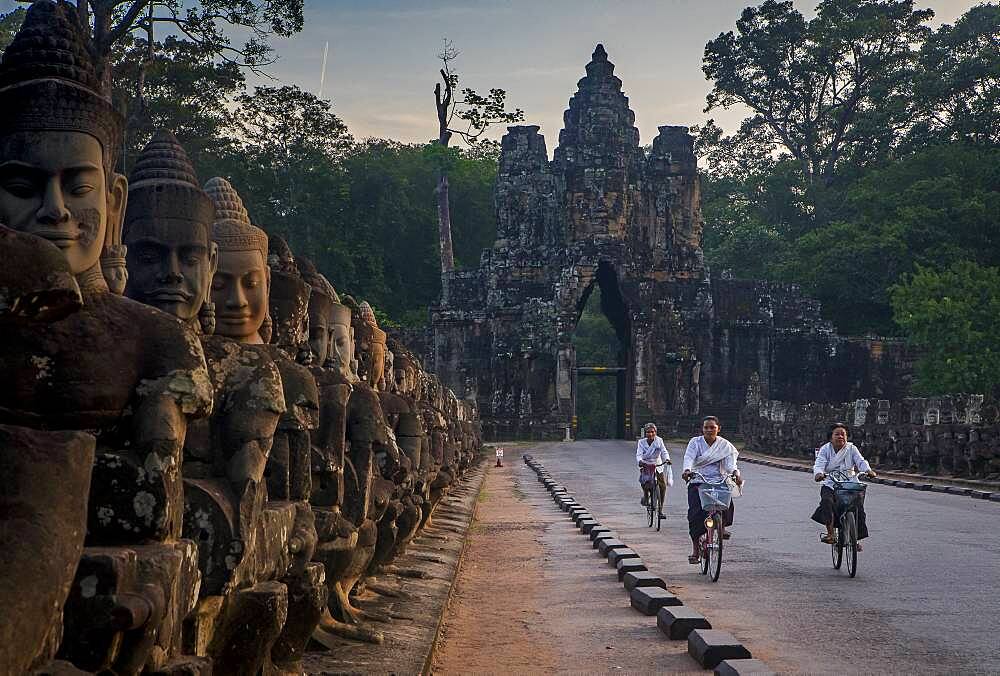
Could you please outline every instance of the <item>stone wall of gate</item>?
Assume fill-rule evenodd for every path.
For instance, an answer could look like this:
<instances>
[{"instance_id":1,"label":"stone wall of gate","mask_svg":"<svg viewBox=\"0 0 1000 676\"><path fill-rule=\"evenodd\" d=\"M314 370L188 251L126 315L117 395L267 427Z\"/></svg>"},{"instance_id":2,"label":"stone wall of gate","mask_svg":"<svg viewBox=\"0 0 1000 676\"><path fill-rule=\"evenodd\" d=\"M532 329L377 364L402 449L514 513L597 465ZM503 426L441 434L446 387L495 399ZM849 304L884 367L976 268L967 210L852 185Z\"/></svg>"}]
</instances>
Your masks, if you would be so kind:
<instances>
[{"instance_id":1,"label":"stone wall of gate","mask_svg":"<svg viewBox=\"0 0 1000 676\"><path fill-rule=\"evenodd\" d=\"M648 148L642 148L628 99L603 47L598 45L567 109L552 161L538 126L511 126L503 138L495 198L497 237L476 268L446 274L440 303L432 309L433 335L424 358L448 386L478 404L487 438L562 439L573 414L573 370L576 364L571 338L593 283L600 285L610 321L628 348L625 377L627 408L632 421L655 420L664 428L684 430L708 410L736 419L754 373L764 396L800 401L839 401L860 396L895 396L906 364L903 349L883 344L877 350L836 335L831 325L820 317L818 302L804 297L796 286L728 279L711 275L703 260L700 186L692 137L684 126L662 126Z\"/></svg>"},{"instance_id":2,"label":"stone wall of gate","mask_svg":"<svg viewBox=\"0 0 1000 676\"><path fill-rule=\"evenodd\" d=\"M837 404L795 404L786 401L750 398L742 413L742 433L747 449L771 455L809 459L814 456L814 450L828 440L829 426L836 421L847 423L850 429L850 439L876 468L990 480L1000 479L1000 449L995 441L1000 437L1000 405L982 395L953 395L940 397L889 399L862 398Z\"/></svg>"}]
</instances>

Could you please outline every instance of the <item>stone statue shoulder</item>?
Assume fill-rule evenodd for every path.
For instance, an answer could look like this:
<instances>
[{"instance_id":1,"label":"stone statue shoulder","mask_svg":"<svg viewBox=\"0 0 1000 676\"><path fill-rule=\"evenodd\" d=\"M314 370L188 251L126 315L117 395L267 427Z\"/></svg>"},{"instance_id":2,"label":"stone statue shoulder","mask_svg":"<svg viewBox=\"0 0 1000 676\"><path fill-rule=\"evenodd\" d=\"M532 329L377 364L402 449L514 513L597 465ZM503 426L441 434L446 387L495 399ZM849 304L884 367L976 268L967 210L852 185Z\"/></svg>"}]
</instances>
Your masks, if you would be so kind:
<instances>
[{"instance_id":1,"label":"stone statue shoulder","mask_svg":"<svg viewBox=\"0 0 1000 676\"><path fill-rule=\"evenodd\" d=\"M242 410L250 413L263 411L280 415L287 411L280 372L268 350L262 346L243 344L226 337L211 335L201 337L209 372L216 395L217 413L227 413L233 410Z\"/></svg>"},{"instance_id":2,"label":"stone statue shoulder","mask_svg":"<svg viewBox=\"0 0 1000 676\"><path fill-rule=\"evenodd\" d=\"M280 373L285 397L286 410L279 423L279 429L313 430L319 427L319 393L316 380L308 368L290 359L275 345L259 346L271 355Z\"/></svg>"},{"instance_id":3,"label":"stone statue shoulder","mask_svg":"<svg viewBox=\"0 0 1000 676\"><path fill-rule=\"evenodd\" d=\"M199 337L177 319L152 307L107 292L83 293L83 307L61 320L47 323L31 322L5 326L4 350L0 351L0 373L11 386L0 389L0 421L53 429L102 429L117 424L123 414L143 400L162 395L172 399L189 419L208 416L212 408L212 390Z\"/></svg>"}]
</instances>

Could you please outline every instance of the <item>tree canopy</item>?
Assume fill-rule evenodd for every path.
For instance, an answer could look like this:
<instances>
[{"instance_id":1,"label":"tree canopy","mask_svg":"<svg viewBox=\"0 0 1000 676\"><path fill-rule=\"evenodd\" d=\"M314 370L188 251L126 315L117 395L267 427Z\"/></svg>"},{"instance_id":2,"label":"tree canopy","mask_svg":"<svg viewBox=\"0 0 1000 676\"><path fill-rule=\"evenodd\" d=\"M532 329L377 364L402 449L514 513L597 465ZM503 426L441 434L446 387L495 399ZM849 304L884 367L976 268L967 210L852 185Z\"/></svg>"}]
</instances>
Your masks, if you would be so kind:
<instances>
[{"instance_id":1,"label":"tree canopy","mask_svg":"<svg viewBox=\"0 0 1000 676\"><path fill-rule=\"evenodd\" d=\"M1000 108L1000 6L994 3L975 6L953 23L930 28L931 11L916 9L910 0L822 0L808 21L789 2L769 0L743 11L734 31L722 34L706 46L704 69L713 86L705 110L742 104L751 112L734 133L727 135L711 120L699 128L697 150L702 161L706 259L714 270L726 269L739 277L794 282L823 302L824 313L843 333L905 336L926 348L929 334L910 318L906 305L919 302L916 289L941 291L948 282L967 284L976 274L988 278L1000 264ZM970 386L971 380L946 379L930 367L920 367L920 388L941 392ZM953 364L976 356L982 348L977 338L955 326L966 347L948 343ZM958 316L940 313L934 320L942 331ZM999 319L979 315L995 335ZM966 262L976 268L953 268Z\"/></svg>"}]
</instances>

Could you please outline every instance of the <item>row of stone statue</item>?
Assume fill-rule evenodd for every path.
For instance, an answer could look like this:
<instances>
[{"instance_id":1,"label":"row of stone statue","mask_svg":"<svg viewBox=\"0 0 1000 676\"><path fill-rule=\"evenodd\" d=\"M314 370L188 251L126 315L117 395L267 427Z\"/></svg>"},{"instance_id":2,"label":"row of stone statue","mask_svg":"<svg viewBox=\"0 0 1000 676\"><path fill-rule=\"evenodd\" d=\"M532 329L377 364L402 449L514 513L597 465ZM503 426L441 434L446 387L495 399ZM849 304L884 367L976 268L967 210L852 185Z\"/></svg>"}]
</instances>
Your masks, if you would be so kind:
<instances>
[{"instance_id":1,"label":"row of stone statue","mask_svg":"<svg viewBox=\"0 0 1000 676\"><path fill-rule=\"evenodd\" d=\"M214 178L201 186L183 149L169 132L158 133L139 156L128 180L115 172L122 120L102 91L70 5L43 0L32 4L0 67L0 518L0 673L298 674L309 637L380 640L356 598L367 578L390 566L429 518L437 501L472 462L481 444L475 409L422 370L415 356L379 328L371 306L339 294L311 263L251 223L240 197L226 179Z\"/></svg>"}]
</instances>

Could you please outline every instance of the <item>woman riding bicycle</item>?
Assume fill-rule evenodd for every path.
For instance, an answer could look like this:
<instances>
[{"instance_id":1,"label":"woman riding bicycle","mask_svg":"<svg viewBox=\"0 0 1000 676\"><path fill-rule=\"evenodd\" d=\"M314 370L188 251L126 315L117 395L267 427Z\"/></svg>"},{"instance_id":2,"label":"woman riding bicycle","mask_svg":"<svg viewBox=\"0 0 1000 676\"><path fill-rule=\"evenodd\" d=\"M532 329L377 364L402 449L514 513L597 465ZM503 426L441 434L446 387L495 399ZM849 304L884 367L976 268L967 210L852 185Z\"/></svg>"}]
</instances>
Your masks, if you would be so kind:
<instances>
[{"instance_id":1,"label":"woman riding bicycle","mask_svg":"<svg viewBox=\"0 0 1000 676\"><path fill-rule=\"evenodd\" d=\"M669 454L662 439L657 434L657 427L651 422L644 425L644 437L639 439L636 452L636 460L641 473L644 465L655 467L655 476L657 485L659 489L661 510L658 515L661 519L666 517L662 512L662 507L665 503L666 493L668 483L672 484L672 477L667 466L671 463ZM641 505L647 506L647 495L644 490Z\"/></svg>"},{"instance_id":2,"label":"woman riding bicycle","mask_svg":"<svg viewBox=\"0 0 1000 676\"><path fill-rule=\"evenodd\" d=\"M689 563L696 564L700 561L699 540L706 532L704 521L707 515L702 506L697 485L703 482L696 476L692 479L692 472L697 472L706 480L711 482L720 481L733 475L737 485L743 484L737 465L738 450L727 440L717 435L722 427L715 416L708 416L703 419L703 435L692 438L688 443L684 458L682 478L688 482L688 512L689 532L693 546L692 553L689 557ZM732 525L734 516L734 505L731 501L722 523L722 538L729 539L729 533L724 531L724 527Z\"/></svg>"},{"instance_id":3,"label":"woman riding bicycle","mask_svg":"<svg viewBox=\"0 0 1000 676\"><path fill-rule=\"evenodd\" d=\"M817 454L813 469L815 482L822 482L819 507L813 512L812 520L826 526L827 532L820 535L821 542L834 545L835 500L834 481L826 476L834 470L849 471L856 470L875 478L876 473L854 444L848 442L848 429L846 425L838 422L831 426L829 434L830 441L821 447ZM865 512L862 498L857 511L857 534L858 540L868 537ZM856 549L861 552L862 548L859 542Z\"/></svg>"}]
</instances>

